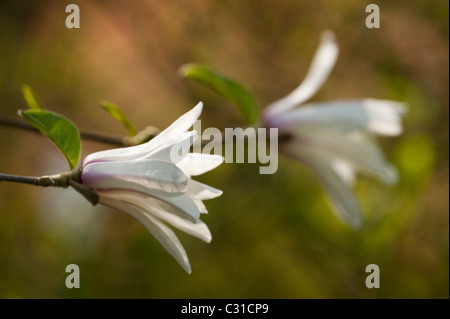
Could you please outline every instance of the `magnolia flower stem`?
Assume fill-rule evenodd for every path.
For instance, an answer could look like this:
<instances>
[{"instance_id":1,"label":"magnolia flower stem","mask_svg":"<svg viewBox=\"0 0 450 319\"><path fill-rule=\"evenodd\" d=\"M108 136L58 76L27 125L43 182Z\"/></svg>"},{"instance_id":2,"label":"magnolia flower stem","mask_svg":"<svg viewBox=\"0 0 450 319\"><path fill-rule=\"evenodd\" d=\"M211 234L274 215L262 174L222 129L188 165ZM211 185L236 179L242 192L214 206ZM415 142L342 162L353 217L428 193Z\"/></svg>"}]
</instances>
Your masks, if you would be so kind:
<instances>
[{"instance_id":1,"label":"magnolia flower stem","mask_svg":"<svg viewBox=\"0 0 450 319\"><path fill-rule=\"evenodd\" d=\"M86 198L92 205L96 205L99 201L99 196L95 190L91 188L86 187L80 183L77 182L72 179L68 180L69 185Z\"/></svg>"},{"instance_id":2,"label":"magnolia flower stem","mask_svg":"<svg viewBox=\"0 0 450 319\"><path fill-rule=\"evenodd\" d=\"M97 193L91 188L86 187L80 183L80 173L79 169L76 169L71 172L66 172L54 175L49 176L33 177L16 175L4 174L0 173L0 181L19 183L45 187L57 187L66 188L70 186L85 197L86 199L94 205L98 203L99 197Z\"/></svg>"}]
</instances>

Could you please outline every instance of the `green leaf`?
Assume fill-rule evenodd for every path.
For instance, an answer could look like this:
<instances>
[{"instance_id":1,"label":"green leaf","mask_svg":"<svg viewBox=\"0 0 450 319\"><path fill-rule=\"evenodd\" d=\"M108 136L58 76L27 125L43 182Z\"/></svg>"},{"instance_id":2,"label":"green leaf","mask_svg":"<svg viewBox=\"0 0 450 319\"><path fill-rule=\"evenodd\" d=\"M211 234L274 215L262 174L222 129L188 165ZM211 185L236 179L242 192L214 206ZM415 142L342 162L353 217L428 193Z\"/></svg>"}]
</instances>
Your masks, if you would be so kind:
<instances>
[{"instance_id":1,"label":"green leaf","mask_svg":"<svg viewBox=\"0 0 450 319\"><path fill-rule=\"evenodd\" d=\"M228 99L235 104L242 113L249 124L255 123L258 118L259 112L258 106L253 96L244 88L236 82L220 74L205 67L193 64L185 64L179 70L181 75L187 78L195 81L211 89L217 93Z\"/></svg>"},{"instance_id":2,"label":"green leaf","mask_svg":"<svg viewBox=\"0 0 450 319\"><path fill-rule=\"evenodd\" d=\"M132 137L136 135L136 130L132 123L130 121L118 106L114 104L109 102L103 101L101 104L102 108L108 112L111 116L119 122L126 128L128 136Z\"/></svg>"},{"instance_id":3,"label":"green leaf","mask_svg":"<svg viewBox=\"0 0 450 319\"><path fill-rule=\"evenodd\" d=\"M23 85L22 88L22 93L25 100L27 104L30 109L43 110L44 108L38 99L36 95L29 85Z\"/></svg>"},{"instance_id":4,"label":"green leaf","mask_svg":"<svg viewBox=\"0 0 450 319\"><path fill-rule=\"evenodd\" d=\"M44 110L39 110L33 109L31 110L19 111L19 114L31 125L36 128L53 142L61 151L67 159L71 169L74 169L77 165L79 161L81 152L81 141L79 132L76 126L68 119L56 113Z\"/></svg>"}]
</instances>

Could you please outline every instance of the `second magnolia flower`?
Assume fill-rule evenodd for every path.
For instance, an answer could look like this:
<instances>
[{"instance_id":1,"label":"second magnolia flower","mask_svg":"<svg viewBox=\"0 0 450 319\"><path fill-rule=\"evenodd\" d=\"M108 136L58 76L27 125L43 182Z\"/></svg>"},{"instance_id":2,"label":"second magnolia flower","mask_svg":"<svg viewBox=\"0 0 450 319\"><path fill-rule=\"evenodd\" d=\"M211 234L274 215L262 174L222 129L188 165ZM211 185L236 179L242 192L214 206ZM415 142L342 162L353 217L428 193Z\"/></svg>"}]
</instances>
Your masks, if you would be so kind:
<instances>
[{"instance_id":1,"label":"second magnolia flower","mask_svg":"<svg viewBox=\"0 0 450 319\"><path fill-rule=\"evenodd\" d=\"M190 146L198 136L196 131L187 131L200 116L202 109L202 102L182 116L157 136L145 144L130 147L108 150L94 153L86 157L81 166L82 173L81 177L83 185L94 189L99 195L101 204L123 211L133 217L149 230L152 234L177 261L187 273L191 272L190 262L182 245L174 232L170 229L169 225L179 229L206 242L211 242L211 234L207 226L200 219L200 215L208 212L202 200L211 199L221 195L222 191L196 181L190 177L202 174L219 166L223 161L222 156L196 153L189 153Z\"/></svg>"},{"instance_id":2,"label":"second magnolia flower","mask_svg":"<svg viewBox=\"0 0 450 319\"><path fill-rule=\"evenodd\" d=\"M356 229L361 228L363 220L360 206L352 189L357 171L372 173L388 183L395 183L397 179L397 171L385 158L373 135L395 136L402 132L401 120L407 108L403 103L393 101L372 99L342 100L305 104L322 86L327 79L335 64L339 50L334 34L330 31L325 31L322 36L321 42L303 82L288 95L270 104L264 111L262 122L265 127L278 128L279 133L289 137L280 147L280 152L304 163L319 177L330 200L336 216Z\"/></svg>"}]
</instances>

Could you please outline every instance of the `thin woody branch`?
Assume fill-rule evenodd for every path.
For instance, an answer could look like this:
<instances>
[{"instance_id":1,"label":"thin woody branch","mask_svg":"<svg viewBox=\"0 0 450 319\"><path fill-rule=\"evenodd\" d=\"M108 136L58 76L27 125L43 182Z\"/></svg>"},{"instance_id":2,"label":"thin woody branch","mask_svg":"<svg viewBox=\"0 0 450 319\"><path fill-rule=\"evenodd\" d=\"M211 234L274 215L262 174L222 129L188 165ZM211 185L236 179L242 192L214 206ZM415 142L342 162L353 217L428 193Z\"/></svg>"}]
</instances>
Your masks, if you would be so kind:
<instances>
[{"instance_id":1,"label":"thin woody branch","mask_svg":"<svg viewBox=\"0 0 450 319\"><path fill-rule=\"evenodd\" d=\"M0 173L0 182L7 181L5 182L10 182L26 184L45 187L60 187L65 188L69 186L69 182L68 182L71 178L72 172L62 173L57 175L47 176L35 177L16 175L6 174Z\"/></svg>"},{"instance_id":2,"label":"thin woody branch","mask_svg":"<svg viewBox=\"0 0 450 319\"><path fill-rule=\"evenodd\" d=\"M26 184L45 187L57 187L66 188L70 186L82 195L90 202L95 206L99 201L99 195L92 188L86 187L80 183L80 173L79 169L76 169L71 172L66 172L59 174L55 175L38 177L34 177L15 175L6 174L0 173L0 182L10 182Z\"/></svg>"},{"instance_id":3,"label":"thin woody branch","mask_svg":"<svg viewBox=\"0 0 450 319\"><path fill-rule=\"evenodd\" d=\"M111 135L100 133L80 131L80 138L84 139L104 143L119 146L129 146L123 138ZM33 132L40 133L37 129L30 125L18 119L2 116L0 114L0 125L28 130Z\"/></svg>"}]
</instances>

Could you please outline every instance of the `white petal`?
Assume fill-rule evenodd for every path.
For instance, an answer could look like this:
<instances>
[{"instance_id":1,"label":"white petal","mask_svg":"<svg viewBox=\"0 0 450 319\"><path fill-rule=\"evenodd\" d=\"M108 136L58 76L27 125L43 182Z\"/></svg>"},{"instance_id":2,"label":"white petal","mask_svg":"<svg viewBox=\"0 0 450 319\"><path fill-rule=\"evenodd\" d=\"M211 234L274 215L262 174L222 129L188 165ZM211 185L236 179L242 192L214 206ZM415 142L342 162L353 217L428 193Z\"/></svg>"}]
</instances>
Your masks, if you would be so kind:
<instances>
[{"instance_id":1,"label":"white petal","mask_svg":"<svg viewBox=\"0 0 450 319\"><path fill-rule=\"evenodd\" d=\"M154 215L162 220L188 234L198 238L208 243L211 241L212 237L211 233L209 229L205 223L198 219L195 223L180 217L172 214L169 212L165 211L164 207L161 203L154 199L150 199L149 202L153 201L156 204L147 209Z\"/></svg>"},{"instance_id":2,"label":"white petal","mask_svg":"<svg viewBox=\"0 0 450 319\"><path fill-rule=\"evenodd\" d=\"M327 194L336 216L341 220L351 225L353 228L358 229L362 227L362 215L360 207L351 188L331 166L329 162L329 158L325 157L306 148L300 148L295 145L291 144L286 151L291 156L305 163L313 172L317 174L324 185Z\"/></svg>"},{"instance_id":3,"label":"white petal","mask_svg":"<svg viewBox=\"0 0 450 319\"><path fill-rule=\"evenodd\" d=\"M302 134L300 138L302 144L297 146L300 148L308 148L320 153L329 158L339 158L360 169L366 172L374 173L386 183L392 184L396 182L398 178L396 169L386 161L375 140L365 132L357 131L352 131L330 127L326 128L310 129L307 134Z\"/></svg>"},{"instance_id":4,"label":"white petal","mask_svg":"<svg viewBox=\"0 0 450 319\"><path fill-rule=\"evenodd\" d=\"M201 200L206 200L215 198L221 195L224 193L220 190L199 182L194 180L189 180L186 192L191 198Z\"/></svg>"},{"instance_id":5,"label":"white petal","mask_svg":"<svg viewBox=\"0 0 450 319\"><path fill-rule=\"evenodd\" d=\"M133 205L145 212L189 234L209 243L212 237L208 227L201 220L193 221L185 219L186 216L180 216L177 211L173 209L173 207L168 205L160 200L148 197L142 197L141 195L133 193L116 191L101 193L101 198L109 198L122 201Z\"/></svg>"},{"instance_id":6,"label":"white petal","mask_svg":"<svg viewBox=\"0 0 450 319\"><path fill-rule=\"evenodd\" d=\"M164 218L160 218L162 219L174 227L178 229L205 242L210 243L212 239L212 236L210 231L206 224L203 221L199 220L195 223L180 218L174 215L166 214Z\"/></svg>"},{"instance_id":7,"label":"white petal","mask_svg":"<svg viewBox=\"0 0 450 319\"><path fill-rule=\"evenodd\" d=\"M194 202L198 208L201 214L207 214L208 212L208 211L206 207L202 201L202 200L197 199L193 199Z\"/></svg>"},{"instance_id":8,"label":"white petal","mask_svg":"<svg viewBox=\"0 0 450 319\"><path fill-rule=\"evenodd\" d=\"M180 196L174 197L161 196L153 194L149 195L122 189L116 189L114 190L97 190L98 194L102 197L106 197L124 201L134 205L145 207L148 203L148 199L156 199L160 201L159 204L163 209L180 217L195 223L200 218L200 212L196 204L190 197L185 194Z\"/></svg>"},{"instance_id":9,"label":"white petal","mask_svg":"<svg viewBox=\"0 0 450 319\"><path fill-rule=\"evenodd\" d=\"M186 132L189 128L193 126L194 122L198 119L201 114L203 106L203 102L199 102L195 107L188 112L183 115L179 118L172 124L157 136L149 142L152 142L159 145L164 143L168 141L175 135L180 132Z\"/></svg>"},{"instance_id":10,"label":"white petal","mask_svg":"<svg viewBox=\"0 0 450 319\"><path fill-rule=\"evenodd\" d=\"M114 162L98 162L86 165L82 171L82 183L87 186L96 189L109 189L114 188L129 189L150 194L154 194L176 196L185 192L189 179L176 165L161 160L146 159L140 160Z\"/></svg>"},{"instance_id":11,"label":"white petal","mask_svg":"<svg viewBox=\"0 0 450 319\"><path fill-rule=\"evenodd\" d=\"M187 273L191 273L191 266L185 250L174 232L161 221L151 216L133 205L109 198L101 198L101 203L108 206L118 209L130 215L140 222L161 244L175 259Z\"/></svg>"},{"instance_id":12,"label":"white petal","mask_svg":"<svg viewBox=\"0 0 450 319\"><path fill-rule=\"evenodd\" d=\"M367 127L368 130L379 134L388 135L398 135L402 133L402 127L401 120L402 116L406 113L406 105L402 103L384 100L366 99L364 102L364 107L368 115L369 120Z\"/></svg>"},{"instance_id":13,"label":"white petal","mask_svg":"<svg viewBox=\"0 0 450 319\"><path fill-rule=\"evenodd\" d=\"M350 185L353 185L355 181L355 172L354 168L351 164L346 161L339 158L332 158L330 161L330 165L343 181Z\"/></svg>"},{"instance_id":14,"label":"white petal","mask_svg":"<svg viewBox=\"0 0 450 319\"><path fill-rule=\"evenodd\" d=\"M217 155L204 154L198 153L188 153L181 161L177 163L177 166L184 171L187 175L191 176L195 176L200 175L213 169L217 167L224 162L224 157Z\"/></svg>"},{"instance_id":15,"label":"white petal","mask_svg":"<svg viewBox=\"0 0 450 319\"><path fill-rule=\"evenodd\" d=\"M364 129L378 134L387 135L399 135L402 131L401 119L406 110L405 105L402 103L392 101L369 99L361 100L335 101L323 103L307 104L301 107L279 115L271 120L271 125L286 131L294 131L300 134L304 130L314 127L322 126L326 127L331 126Z\"/></svg>"},{"instance_id":16,"label":"white petal","mask_svg":"<svg viewBox=\"0 0 450 319\"><path fill-rule=\"evenodd\" d=\"M303 81L295 90L285 97L269 105L265 111L265 119L270 122L270 120L275 114L279 114L295 107L306 101L316 93L327 79L333 68L337 59L339 49L334 34L330 31L326 31L322 35L320 44L311 64L307 74Z\"/></svg>"},{"instance_id":17,"label":"white petal","mask_svg":"<svg viewBox=\"0 0 450 319\"><path fill-rule=\"evenodd\" d=\"M93 162L118 160L116 161L137 159L148 154L160 145L170 141L173 137L175 132L183 132L188 130L198 118L202 111L203 104L200 102L191 110L183 115L162 132L148 142L140 145L123 148L108 150L94 153L87 156L83 162L83 166Z\"/></svg>"},{"instance_id":18,"label":"white petal","mask_svg":"<svg viewBox=\"0 0 450 319\"><path fill-rule=\"evenodd\" d=\"M193 130L195 131L185 132L180 135L175 136L170 140L161 145L156 149L142 158L158 159L176 164L181 160L183 160L188 153L193 142L197 139L198 135L197 131ZM172 156L172 152L177 152L176 156Z\"/></svg>"}]
</instances>

